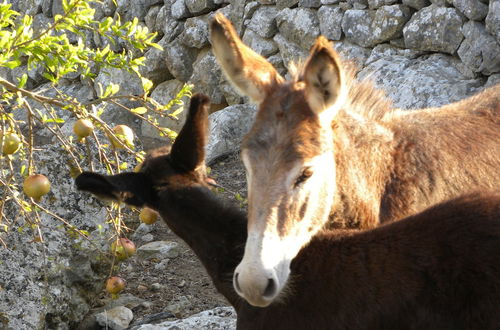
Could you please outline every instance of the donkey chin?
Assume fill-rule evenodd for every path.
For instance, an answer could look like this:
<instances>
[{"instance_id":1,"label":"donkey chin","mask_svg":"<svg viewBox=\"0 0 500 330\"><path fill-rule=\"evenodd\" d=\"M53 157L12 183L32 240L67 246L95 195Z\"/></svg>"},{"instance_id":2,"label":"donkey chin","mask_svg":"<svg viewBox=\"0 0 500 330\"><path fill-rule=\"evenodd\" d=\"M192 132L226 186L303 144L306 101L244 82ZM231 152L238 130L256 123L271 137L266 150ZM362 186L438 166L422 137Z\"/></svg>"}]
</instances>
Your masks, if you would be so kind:
<instances>
[{"instance_id":1,"label":"donkey chin","mask_svg":"<svg viewBox=\"0 0 500 330\"><path fill-rule=\"evenodd\" d=\"M233 280L233 284L236 292L250 304L257 307L267 307L272 303L281 300L287 290L284 290L287 284L290 273L290 265L292 260L297 254L303 245L307 244L307 242L298 242L297 237L287 237L284 239L277 236L273 237L269 235L262 238L262 236L249 233L245 249L244 257L235 270Z\"/></svg>"}]
</instances>

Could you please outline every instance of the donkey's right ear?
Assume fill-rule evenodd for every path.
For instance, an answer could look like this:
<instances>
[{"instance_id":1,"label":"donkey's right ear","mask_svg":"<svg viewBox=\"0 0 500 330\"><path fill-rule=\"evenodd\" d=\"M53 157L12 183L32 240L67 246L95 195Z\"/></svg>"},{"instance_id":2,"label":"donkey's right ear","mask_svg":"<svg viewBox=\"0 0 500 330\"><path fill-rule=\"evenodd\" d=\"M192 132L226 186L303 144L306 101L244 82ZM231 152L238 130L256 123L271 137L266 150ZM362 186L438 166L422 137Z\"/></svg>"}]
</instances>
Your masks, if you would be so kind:
<instances>
[{"instance_id":1,"label":"donkey's right ear","mask_svg":"<svg viewBox=\"0 0 500 330\"><path fill-rule=\"evenodd\" d=\"M250 97L254 102L259 103L264 99L266 93L273 85L285 81L268 61L245 45L241 40L229 20L225 18L223 14L217 13L211 23L211 40L213 52L217 60L226 76L235 88L242 94Z\"/></svg>"},{"instance_id":2,"label":"donkey's right ear","mask_svg":"<svg viewBox=\"0 0 500 330\"><path fill-rule=\"evenodd\" d=\"M170 156L172 162L171 164L181 171L190 172L203 165L205 160L205 147L207 143L208 131L208 110L210 105L210 101L209 97L203 94L194 94L191 99L187 117L183 127L177 137L171 149Z\"/></svg>"},{"instance_id":3,"label":"donkey's right ear","mask_svg":"<svg viewBox=\"0 0 500 330\"><path fill-rule=\"evenodd\" d=\"M140 207L147 205L152 206L155 202L155 191L152 184L146 176L142 173L124 173L108 176L90 172L84 172L75 179L75 183L78 190L86 191L91 193L100 199L104 200L119 201L133 206Z\"/></svg>"}]
</instances>

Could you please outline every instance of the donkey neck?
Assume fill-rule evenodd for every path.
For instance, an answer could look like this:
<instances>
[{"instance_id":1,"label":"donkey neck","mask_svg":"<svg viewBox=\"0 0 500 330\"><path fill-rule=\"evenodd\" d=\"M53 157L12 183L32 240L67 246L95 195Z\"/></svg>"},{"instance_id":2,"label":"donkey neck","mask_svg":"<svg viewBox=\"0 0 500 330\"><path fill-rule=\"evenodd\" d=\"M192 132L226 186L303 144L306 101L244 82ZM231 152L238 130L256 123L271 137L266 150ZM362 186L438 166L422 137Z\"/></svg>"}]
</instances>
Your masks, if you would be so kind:
<instances>
[{"instance_id":1,"label":"donkey neck","mask_svg":"<svg viewBox=\"0 0 500 330\"><path fill-rule=\"evenodd\" d=\"M161 205L159 211L165 221L175 234L181 238L188 244L198 257L207 271L218 291L234 306L241 300L234 290L232 284L232 273L242 258L247 234L246 225L246 215L239 209L226 205L221 201L208 189L204 187L191 187L180 189L170 189L160 192Z\"/></svg>"},{"instance_id":2,"label":"donkey neck","mask_svg":"<svg viewBox=\"0 0 500 330\"><path fill-rule=\"evenodd\" d=\"M383 123L354 112L340 111L336 121L332 124L333 130L334 149L336 164L336 184L338 191L332 212L334 227L372 228L379 223L380 209L380 199L384 190L384 182L388 179L392 162L391 155L394 148L394 135Z\"/></svg>"}]
</instances>

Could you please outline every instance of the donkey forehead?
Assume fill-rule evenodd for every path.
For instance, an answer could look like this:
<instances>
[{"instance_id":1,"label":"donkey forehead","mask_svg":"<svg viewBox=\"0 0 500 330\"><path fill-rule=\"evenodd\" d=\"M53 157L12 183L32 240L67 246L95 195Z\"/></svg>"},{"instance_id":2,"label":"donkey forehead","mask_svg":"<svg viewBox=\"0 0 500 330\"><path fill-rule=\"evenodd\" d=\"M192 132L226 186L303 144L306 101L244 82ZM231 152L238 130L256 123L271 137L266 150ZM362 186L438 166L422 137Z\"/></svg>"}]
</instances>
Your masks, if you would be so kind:
<instances>
[{"instance_id":1,"label":"donkey forehead","mask_svg":"<svg viewBox=\"0 0 500 330\"><path fill-rule=\"evenodd\" d=\"M327 146L322 129L317 116L311 111L304 96L303 90L298 83L289 83L269 93L260 105L255 121L252 128L243 140L242 147L252 161L269 163L278 161L288 163L307 160L321 154Z\"/></svg>"}]
</instances>

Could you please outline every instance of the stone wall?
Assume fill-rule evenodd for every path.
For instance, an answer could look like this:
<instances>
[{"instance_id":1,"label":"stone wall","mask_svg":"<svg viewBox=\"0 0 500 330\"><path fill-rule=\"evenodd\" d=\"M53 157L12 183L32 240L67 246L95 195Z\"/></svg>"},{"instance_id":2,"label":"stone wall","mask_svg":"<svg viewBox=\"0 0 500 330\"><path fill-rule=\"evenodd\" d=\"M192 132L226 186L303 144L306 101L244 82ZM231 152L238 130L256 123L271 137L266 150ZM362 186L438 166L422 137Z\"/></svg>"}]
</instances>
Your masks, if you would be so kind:
<instances>
[{"instance_id":1,"label":"stone wall","mask_svg":"<svg viewBox=\"0 0 500 330\"><path fill-rule=\"evenodd\" d=\"M165 50L150 49L146 54L147 64L142 72L156 83L152 96L163 103L172 97L184 82L195 83L195 91L210 94L214 110L230 107L211 115L212 131L208 160L238 148L239 140L250 125L255 109L236 93L225 80L210 49L208 23L216 11L220 10L231 19L244 41L274 64L283 75L289 62L303 58L316 37L321 34L332 40L345 58L357 62L360 78L371 77L394 101L395 106L405 108L432 107L458 100L500 80L500 0L246 0L117 0L118 8L109 0L104 0L102 5L95 5L97 19L118 14L125 20L135 16L150 29L159 33L158 41ZM16 248L1 251L0 290L0 329L7 318L11 328L43 328L47 320L63 328L79 320L88 309L88 300L81 288L92 283L102 283L104 275L97 272L92 258L68 248L73 244L55 229L55 224L44 229L54 237L47 250L34 249L26 236L11 236L7 242ZM77 224L97 233L96 219L104 219L103 208L90 198L75 194L70 179L58 178L53 196L65 196L53 201L60 212ZM71 95L93 99L98 81L105 85L111 80L120 84L123 92L141 94L142 86L138 78L118 70L106 73L100 72L95 82L82 81L77 74L66 79L64 89ZM34 16L35 25L40 28L50 23L54 14L62 12L61 0L11 0L14 9ZM153 130L116 110L107 119L116 124L129 124L151 146L158 137ZM28 86L43 90L47 83L37 69L29 70ZM11 71L0 69L0 75L12 79L27 71L24 66ZM86 43L98 47L104 46L106 42L88 32ZM163 124L178 129L182 123L163 120ZM52 163L49 171L57 178L58 166ZM50 265L46 264L44 254L50 256ZM96 292L99 288L89 287L87 292ZM111 45L117 51L123 46ZM49 154L47 161L54 162ZM44 286L46 279L51 286Z\"/></svg>"}]
</instances>

